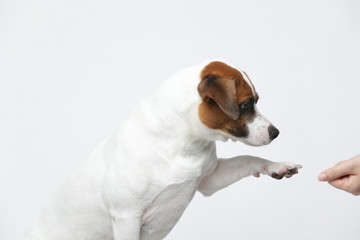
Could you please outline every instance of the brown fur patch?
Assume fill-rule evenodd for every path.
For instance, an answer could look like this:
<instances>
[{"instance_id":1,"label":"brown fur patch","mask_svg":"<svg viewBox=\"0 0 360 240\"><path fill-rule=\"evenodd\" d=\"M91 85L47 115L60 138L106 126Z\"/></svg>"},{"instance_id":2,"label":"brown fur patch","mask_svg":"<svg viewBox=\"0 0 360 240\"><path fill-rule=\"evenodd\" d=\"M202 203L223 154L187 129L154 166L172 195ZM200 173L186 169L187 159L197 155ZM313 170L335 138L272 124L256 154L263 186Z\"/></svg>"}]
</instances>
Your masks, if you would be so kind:
<instances>
[{"instance_id":1,"label":"brown fur patch","mask_svg":"<svg viewBox=\"0 0 360 240\"><path fill-rule=\"evenodd\" d=\"M204 80L207 76L212 75L213 75L224 78L231 79L235 79L236 83L237 100L239 104L240 103L243 102L249 98L253 96L251 88L248 84L244 79L241 73L236 69L222 62L214 61L216 62L212 62L205 67L201 73L200 78L201 76L201 80Z\"/></svg>"},{"instance_id":2,"label":"brown fur patch","mask_svg":"<svg viewBox=\"0 0 360 240\"><path fill-rule=\"evenodd\" d=\"M202 123L212 129L217 129L238 137L246 137L248 133L247 123L253 119L254 115L254 111L242 112L240 110L240 116L235 120L233 119L220 108L216 101L210 101L204 97L204 94L199 87L199 93L203 100L199 107L199 117ZM212 62L206 66L201 73L201 82L210 77L210 76L214 76L220 79L226 79L229 81L235 81L236 101L237 105L249 100L257 101L258 96L253 96L252 89L244 79L241 73L237 69L233 68L222 62Z\"/></svg>"}]
</instances>

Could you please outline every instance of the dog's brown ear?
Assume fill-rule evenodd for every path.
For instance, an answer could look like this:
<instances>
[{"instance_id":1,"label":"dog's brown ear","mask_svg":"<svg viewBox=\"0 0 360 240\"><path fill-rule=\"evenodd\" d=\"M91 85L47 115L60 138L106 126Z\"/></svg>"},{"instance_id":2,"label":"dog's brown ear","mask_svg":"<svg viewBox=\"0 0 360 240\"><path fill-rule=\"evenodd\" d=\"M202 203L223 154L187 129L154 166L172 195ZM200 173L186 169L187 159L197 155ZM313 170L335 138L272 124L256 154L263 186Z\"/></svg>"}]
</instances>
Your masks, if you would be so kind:
<instances>
[{"instance_id":1,"label":"dog's brown ear","mask_svg":"<svg viewBox=\"0 0 360 240\"><path fill-rule=\"evenodd\" d=\"M231 79L223 78L212 75L205 77L198 86L198 91L203 101L211 102L214 101L221 109L224 113L234 120L238 119L240 114L238 104L237 105L236 86L235 79Z\"/></svg>"}]
</instances>

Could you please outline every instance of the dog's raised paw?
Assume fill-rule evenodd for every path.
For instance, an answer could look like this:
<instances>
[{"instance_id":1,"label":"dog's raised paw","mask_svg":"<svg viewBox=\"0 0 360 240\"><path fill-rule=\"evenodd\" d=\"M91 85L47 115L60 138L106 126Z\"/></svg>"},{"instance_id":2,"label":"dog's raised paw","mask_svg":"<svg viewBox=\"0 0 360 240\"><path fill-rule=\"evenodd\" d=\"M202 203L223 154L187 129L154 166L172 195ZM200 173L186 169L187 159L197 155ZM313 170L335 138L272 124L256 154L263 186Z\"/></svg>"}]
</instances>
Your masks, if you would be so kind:
<instances>
[{"instance_id":1,"label":"dog's raised paw","mask_svg":"<svg viewBox=\"0 0 360 240\"><path fill-rule=\"evenodd\" d=\"M298 169L302 168L302 166L301 165L284 162L280 162L282 163L274 163L268 166L267 169L268 173L271 177L279 180L283 178L284 177L289 178L298 173Z\"/></svg>"}]
</instances>

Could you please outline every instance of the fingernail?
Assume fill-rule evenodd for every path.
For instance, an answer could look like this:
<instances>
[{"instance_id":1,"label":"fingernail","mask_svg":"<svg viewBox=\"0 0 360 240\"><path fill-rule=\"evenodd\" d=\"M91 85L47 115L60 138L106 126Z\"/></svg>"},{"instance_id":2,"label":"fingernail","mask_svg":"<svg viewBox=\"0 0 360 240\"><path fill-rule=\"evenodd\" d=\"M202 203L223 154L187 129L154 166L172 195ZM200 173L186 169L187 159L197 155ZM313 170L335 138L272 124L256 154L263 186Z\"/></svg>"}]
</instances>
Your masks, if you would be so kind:
<instances>
[{"instance_id":1,"label":"fingernail","mask_svg":"<svg viewBox=\"0 0 360 240\"><path fill-rule=\"evenodd\" d=\"M324 173L322 173L318 176L318 180L321 181L326 181L327 179L327 175Z\"/></svg>"}]
</instances>

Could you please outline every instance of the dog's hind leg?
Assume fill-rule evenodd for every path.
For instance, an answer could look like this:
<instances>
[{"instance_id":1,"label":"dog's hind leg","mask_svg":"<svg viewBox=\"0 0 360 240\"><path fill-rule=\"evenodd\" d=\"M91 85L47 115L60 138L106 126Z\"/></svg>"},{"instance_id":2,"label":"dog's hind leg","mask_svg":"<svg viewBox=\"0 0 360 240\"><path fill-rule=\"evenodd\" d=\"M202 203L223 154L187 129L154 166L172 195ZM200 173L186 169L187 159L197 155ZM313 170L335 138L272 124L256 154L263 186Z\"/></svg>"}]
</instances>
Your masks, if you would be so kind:
<instances>
[{"instance_id":1,"label":"dog's hind leg","mask_svg":"<svg viewBox=\"0 0 360 240\"><path fill-rule=\"evenodd\" d=\"M279 179L286 177L290 177L298 172L298 169L302 167L296 164L288 163L280 163L274 162L264 159L258 157L248 156L239 156L234 158L226 159L219 159L218 164L214 171L209 175L202 178L198 187L198 191L202 193L205 196L209 196L219 190L224 188L241 179L248 176L253 175L258 177L260 173L262 174L266 174L274 178Z\"/></svg>"}]
</instances>

